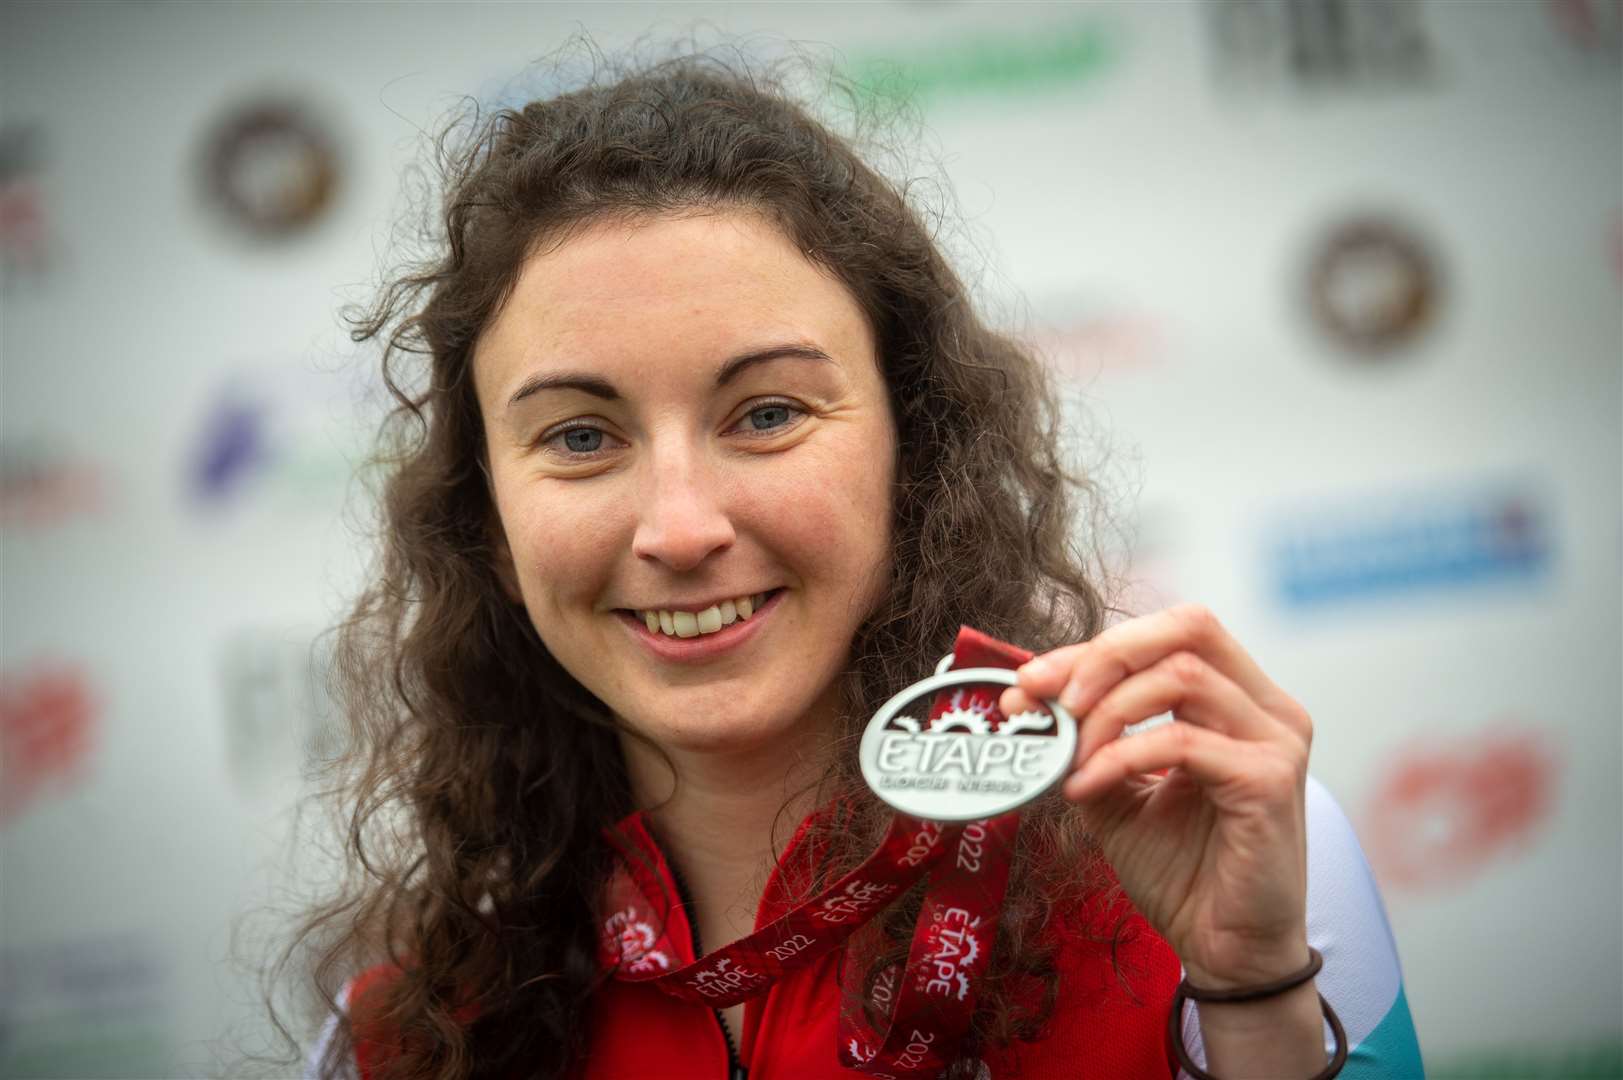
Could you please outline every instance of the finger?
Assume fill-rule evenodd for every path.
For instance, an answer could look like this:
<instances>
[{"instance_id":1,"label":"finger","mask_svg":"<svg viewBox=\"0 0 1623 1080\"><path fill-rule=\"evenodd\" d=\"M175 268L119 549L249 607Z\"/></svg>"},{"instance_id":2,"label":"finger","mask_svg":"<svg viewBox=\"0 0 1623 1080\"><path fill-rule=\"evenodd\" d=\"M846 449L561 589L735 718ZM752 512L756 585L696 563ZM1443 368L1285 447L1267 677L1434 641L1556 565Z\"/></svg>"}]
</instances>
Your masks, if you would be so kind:
<instances>
[{"instance_id":1,"label":"finger","mask_svg":"<svg viewBox=\"0 0 1623 1080\"><path fill-rule=\"evenodd\" d=\"M1118 738L1126 727L1170 711L1177 719L1243 741L1295 739L1289 729L1261 709L1242 689L1200 657L1190 652L1177 652L1116 684L1081 718L1076 762L1083 763L1102 746Z\"/></svg>"},{"instance_id":2,"label":"finger","mask_svg":"<svg viewBox=\"0 0 1623 1080\"><path fill-rule=\"evenodd\" d=\"M1229 679L1260 706L1294 726L1297 712L1305 725L1306 713L1277 687L1209 611L1198 605L1183 605L1118 624L1077 648L1083 650L1071 659L1069 679L1057 695L1060 703L1077 715L1088 710L1116 684L1177 651L1191 651Z\"/></svg>"},{"instance_id":3,"label":"finger","mask_svg":"<svg viewBox=\"0 0 1623 1080\"><path fill-rule=\"evenodd\" d=\"M1031 695L1021 687L1016 686L1007 688L1001 693L998 703L999 712L1006 717L1014 716L1019 713L1039 708L1046 708L1045 702Z\"/></svg>"},{"instance_id":4,"label":"finger","mask_svg":"<svg viewBox=\"0 0 1623 1080\"><path fill-rule=\"evenodd\" d=\"M1063 783L1063 792L1067 798L1080 803L1092 802L1109 795L1125 781L1143 774L1180 767L1201 787L1214 787L1240 775L1256 757L1247 744L1193 724L1174 722L1105 745Z\"/></svg>"},{"instance_id":5,"label":"finger","mask_svg":"<svg viewBox=\"0 0 1623 1080\"><path fill-rule=\"evenodd\" d=\"M1066 685L1077 658L1083 654L1089 643L1084 642L1054 649L1035 657L1018 668L1019 686L1033 698L1055 698Z\"/></svg>"}]
</instances>

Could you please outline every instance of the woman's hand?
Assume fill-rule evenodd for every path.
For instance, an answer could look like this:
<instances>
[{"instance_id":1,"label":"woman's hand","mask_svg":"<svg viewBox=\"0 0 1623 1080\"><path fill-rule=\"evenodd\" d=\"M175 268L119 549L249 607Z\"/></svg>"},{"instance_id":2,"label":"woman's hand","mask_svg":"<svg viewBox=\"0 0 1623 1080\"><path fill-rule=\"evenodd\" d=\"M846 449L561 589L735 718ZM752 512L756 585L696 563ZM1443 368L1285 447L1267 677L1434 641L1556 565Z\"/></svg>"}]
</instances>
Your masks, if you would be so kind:
<instances>
[{"instance_id":1,"label":"woman's hand","mask_svg":"<svg viewBox=\"0 0 1623 1080\"><path fill-rule=\"evenodd\" d=\"M1306 930L1305 778L1312 728L1304 708L1274 685L1210 612L1192 604L1126 621L1087 642L1043 653L1019 669L1019 685L1006 691L1000 704L1006 716L1031 706L1032 699L1056 699L1079 720L1076 767L1063 782L1063 794L1086 807L1090 828L1131 901L1175 950L1194 984L1208 989L1253 985L1296 972L1309 960ZM1175 721L1120 739L1123 728L1170 711Z\"/></svg>"}]
</instances>

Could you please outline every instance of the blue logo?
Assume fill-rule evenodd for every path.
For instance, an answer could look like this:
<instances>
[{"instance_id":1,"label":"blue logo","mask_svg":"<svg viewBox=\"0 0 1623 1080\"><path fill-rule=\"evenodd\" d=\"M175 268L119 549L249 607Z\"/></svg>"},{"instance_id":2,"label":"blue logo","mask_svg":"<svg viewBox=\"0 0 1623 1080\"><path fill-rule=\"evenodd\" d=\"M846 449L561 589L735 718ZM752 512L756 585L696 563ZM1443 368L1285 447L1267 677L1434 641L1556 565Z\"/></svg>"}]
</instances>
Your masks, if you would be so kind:
<instances>
[{"instance_id":1,"label":"blue logo","mask_svg":"<svg viewBox=\"0 0 1623 1080\"><path fill-rule=\"evenodd\" d=\"M266 434L267 410L263 404L228 396L217 405L210 415L193 464L192 487L197 497L206 502L223 501L264 465L269 457Z\"/></svg>"},{"instance_id":2,"label":"blue logo","mask_svg":"<svg viewBox=\"0 0 1623 1080\"><path fill-rule=\"evenodd\" d=\"M356 463L365 457L371 432L354 389L334 373L291 363L234 370L200 411L198 430L186 452L184 486L192 504L211 511L232 511L244 505L278 517L293 509L328 515L341 509Z\"/></svg>"},{"instance_id":3,"label":"blue logo","mask_svg":"<svg viewBox=\"0 0 1623 1080\"><path fill-rule=\"evenodd\" d=\"M1273 588L1279 600L1288 607L1309 608L1424 589L1454 589L1503 582L1527 582L1542 576L1553 559L1548 517L1539 500L1525 491L1499 489L1360 502L1310 513L1302 512L1276 529L1267 546Z\"/></svg>"}]
</instances>

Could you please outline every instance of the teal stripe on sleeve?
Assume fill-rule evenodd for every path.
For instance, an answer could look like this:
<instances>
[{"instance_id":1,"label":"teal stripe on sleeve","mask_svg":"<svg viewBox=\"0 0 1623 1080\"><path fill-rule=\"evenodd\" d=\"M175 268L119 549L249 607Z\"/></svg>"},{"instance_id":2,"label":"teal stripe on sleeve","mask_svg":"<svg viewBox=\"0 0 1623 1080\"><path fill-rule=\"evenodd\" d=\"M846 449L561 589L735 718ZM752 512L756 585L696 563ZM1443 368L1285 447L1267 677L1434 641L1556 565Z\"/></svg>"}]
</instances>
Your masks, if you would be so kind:
<instances>
[{"instance_id":1,"label":"teal stripe on sleeve","mask_svg":"<svg viewBox=\"0 0 1623 1080\"><path fill-rule=\"evenodd\" d=\"M1417 1036L1404 991L1400 986L1397 999L1369 1035L1351 1050L1347 1064L1339 1076L1344 1080L1424 1080L1425 1073Z\"/></svg>"}]
</instances>

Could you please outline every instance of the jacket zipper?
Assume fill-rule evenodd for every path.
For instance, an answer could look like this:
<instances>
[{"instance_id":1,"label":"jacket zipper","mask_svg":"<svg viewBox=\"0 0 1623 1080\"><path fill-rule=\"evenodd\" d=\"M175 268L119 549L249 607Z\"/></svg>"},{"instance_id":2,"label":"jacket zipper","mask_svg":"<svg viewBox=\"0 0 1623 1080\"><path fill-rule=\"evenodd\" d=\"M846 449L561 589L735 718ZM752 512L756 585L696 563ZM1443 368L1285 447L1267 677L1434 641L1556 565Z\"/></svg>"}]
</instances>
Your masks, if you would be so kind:
<instances>
[{"instance_id":1,"label":"jacket zipper","mask_svg":"<svg viewBox=\"0 0 1623 1080\"><path fill-rule=\"evenodd\" d=\"M731 1032L726 1023L720 1009L713 1009L712 1014L724 1039L728 1060L728 1080L747 1080L748 1072L743 1065ZM674 865L669 865L680 899L690 915L688 921L694 958L704 956L696 920L690 916L694 909L685 880Z\"/></svg>"}]
</instances>

